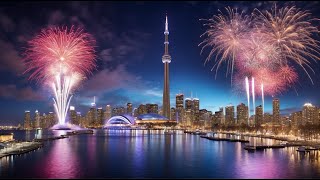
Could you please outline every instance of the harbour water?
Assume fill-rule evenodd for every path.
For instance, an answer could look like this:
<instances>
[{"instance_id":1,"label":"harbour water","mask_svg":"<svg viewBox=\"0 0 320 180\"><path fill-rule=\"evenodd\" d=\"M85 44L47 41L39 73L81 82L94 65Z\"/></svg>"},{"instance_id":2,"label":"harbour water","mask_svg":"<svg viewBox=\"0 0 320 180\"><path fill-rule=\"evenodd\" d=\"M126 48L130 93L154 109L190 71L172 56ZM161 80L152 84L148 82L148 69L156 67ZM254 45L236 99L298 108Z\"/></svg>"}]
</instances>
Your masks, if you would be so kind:
<instances>
[{"instance_id":1,"label":"harbour water","mask_svg":"<svg viewBox=\"0 0 320 180\"><path fill-rule=\"evenodd\" d=\"M18 156L13 156L5 157L0 159L0 177L19 178L320 178L320 151L313 151L309 153L300 153L296 151L297 147L289 147L278 149L268 149L251 153L244 150L245 143L220 141L213 141L194 135L188 134L178 131L174 134L165 134L160 130L95 130L93 134L84 134L71 136L67 138L46 142L41 149ZM31 140L36 137L43 138L65 134L67 131L45 131L36 133L36 131L5 131L8 132L14 132L14 138L18 140ZM250 137L250 144L270 144L279 143L275 140Z\"/></svg>"}]
</instances>

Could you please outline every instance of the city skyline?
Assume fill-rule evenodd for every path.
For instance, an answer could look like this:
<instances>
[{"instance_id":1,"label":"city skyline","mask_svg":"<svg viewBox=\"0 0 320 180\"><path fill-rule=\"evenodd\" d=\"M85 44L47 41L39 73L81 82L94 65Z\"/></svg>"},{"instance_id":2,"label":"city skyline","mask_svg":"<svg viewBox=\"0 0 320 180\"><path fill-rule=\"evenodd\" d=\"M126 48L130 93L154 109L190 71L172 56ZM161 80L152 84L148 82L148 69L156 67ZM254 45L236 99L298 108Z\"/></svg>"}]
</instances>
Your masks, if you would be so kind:
<instances>
[{"instance_id":1,"label":"city skyline","mask_svg":"<svg viewBox=\"0 0 320 180\"><path fill-rule=\"evenodd\" d=\"M2 67L0 72L1 76L0 83L0 102L2 106L0 124L17 124L23 122L23 114L24 110L46 112L53 111L52 97L46 89L34 83L27 82L21 75L23 68L21 59L22 47L25 47L25 42L34 36L40 29L49 25L68 25L72 23L81 25L97 39L98 45L96 49L98 57L98 68L76 92L70 105L83 111L90 108L93 96L97 97L96 103L98 107L105 107L108 103L117 106L130 102L136 107L140 104L154 103L162 107L163 71L161 59L163 52L163 35L166 12L170 22L170 54L172 58L170 69L170 107L175 107L175 95L182 92L185 97L196 97L200 99L200 109L206 109L213 112L230 104L236 107L241 103L247 104L246 97L233 92L230 83L230 76L226 77L223 71L218 73L218 79L214 79L215 73L210 71L211 67L202 65L206 57L200 54L200 49L197 45L202 41L199 37L204 30L198 18L209 18L216 13L216 9L223 7L228 3L211 4L211 8L197 3L187 3L181 7L175 4L170 8L167 3L159 3L159 10L153 11L147 10L154 3L131 3L135 8L131 9L124 5L105 3L118 10L104 14L99 2L93 4L91 8L97 8L95 14L89 14L85 3L77 3L71 2L66 5L51 6L38 3L37 7L42 7L46 15L40 19L30 15L22 20L20 18L26 10L19 13L8 12L15 8L9 5L3 7L3 13L0 18L4 31L0 36L3 58L0 62ZM301 71L300 86L295 87L275 97L280 98L280 114L287 114L300 110L304 103L310 102L318 107L320 95L316 91L320 89L320 80L313 75L314 85L309 82L307 76ZM265 105L264 112L272 113L272 97L265 97ZM26 27L26 31L21 32L18 27L23 26L26 21L33 21L36 28L32 29ZM128 27L123 27L122 22L130 21L123 18L132 11L136 13L134 17L130 19L131 23L124 23ZM95 16L101 17L101 22L90 22ZM261 105L261 97L256 97L256 106ZM238 3L239 9L244 8L245 3ZM183 10L190 10L190 15L183 14ZM61 9L68 8L73 11L67 13ZM126 12L117 17L117 11ZM138 9L147 11L137 13ZM259 6L271 6L268 3ZM310 11L317 17L316 11ZM190 26L189 32L184 30ZM116 29L122 33L114 33ZM27 7L33 4L27 2ZM255 108L250 108L252 113Z\"/></svg>"}]
</instances>

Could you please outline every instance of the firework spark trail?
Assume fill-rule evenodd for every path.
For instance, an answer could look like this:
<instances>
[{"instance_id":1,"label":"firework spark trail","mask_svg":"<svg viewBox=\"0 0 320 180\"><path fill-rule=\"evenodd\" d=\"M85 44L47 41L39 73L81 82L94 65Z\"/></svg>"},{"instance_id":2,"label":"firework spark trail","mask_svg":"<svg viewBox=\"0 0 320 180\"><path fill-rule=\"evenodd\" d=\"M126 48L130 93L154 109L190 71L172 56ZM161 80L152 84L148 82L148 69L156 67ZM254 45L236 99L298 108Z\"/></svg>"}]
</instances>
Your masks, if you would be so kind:
<instances>
[{"instance_id":1,"label":"firework spark trail","mask_svg":"<svg viewBox=\"0 0 320 180\"><path fill-rule=\"evenodd\" d=\"M245 78L246 90L247 95L248 109L248 124L249 124L250 110L250 97L249 86L249 82L248 77Z\"/></svg>"},{"instance_id":2,"label":"firework spark trail","mask_svg":"<svg viewBox=\"0 0 320 180\"><path fill-rule=\"evenodd\" d=\"M262 104L262 112L264 115L264 87L262 83L261 86L261 90Z\"/></svg>"},{"instance_id":3,"label":"firework spark trail","mask_svg":"<svg viewBox=\"0 0 320 180\"><path fill-rule=\"evenodd\" d=\"M255 116L255 107L256 109L255 104L255 90L254 92L255 88L254 81L254 77L252 77L252 83L251 81L252 85L252 95L253 105L253 109L254 113L253 113Z\"/></svg>"},{"instance_id":4,"label":"firework spark trail","mask_svg":"<svg viewBox=\"0 0 320 180\"><path fill-rule=\"evenodd\" d=\"M39 83L49 84L54 94L54 107L57 114L60 125L64 125L72 96L71 93L77 83L84 79L86 75L90 74L95 67L95 52L94 47L95 41L89 33L83 33L83 29L74 29L72 26L69 30L66 28L51 28L43 29L40 34L30 41L28 43L30 47L26 51L24 60L27 67L26 71L23 73L30 73L29 79L34 80Z\"/></svg>"},{"instance_id":5,"label":"firework spark trail","mask_svg":"<svg viewBox=\"0 0 320 180\"><path fill-rule=\"evenodd\" d=\"M226 8L227 13L225 16L219 9L219 14L215 15L203 25L209 27L201 36L206 38L198 45L202 47L201 54L205 48L210 47L210 52L206 59L205 63L211 59L215 60L212 69L216 68L216 76L219 68L223 63L227 63L227 74L231 71L231 85L233 79L237 79L236 85L242 84L244 76L251 77L255 77L256 85L255 89L257 95L262 95L259 85L263 84L263 95L274 95L281 93L294 86L298 78L297 71L290 66L295 64L302 68L313 84L312 79L308 71L314 72L311 66L311 60L317 61L320 60L319 41L314 37L320 33L318 27L312 23L320 19L310 17L311 13L307 11L303 11L293 6L290 7L274 8L269 11L262 11L255 9L249 17L242 12L238 14L237 9ZM241 74L241 78L233 78L233 71L236 72L235 76ZM268 76L261 72L267 72Z\"/></svg>"}]
</instances>

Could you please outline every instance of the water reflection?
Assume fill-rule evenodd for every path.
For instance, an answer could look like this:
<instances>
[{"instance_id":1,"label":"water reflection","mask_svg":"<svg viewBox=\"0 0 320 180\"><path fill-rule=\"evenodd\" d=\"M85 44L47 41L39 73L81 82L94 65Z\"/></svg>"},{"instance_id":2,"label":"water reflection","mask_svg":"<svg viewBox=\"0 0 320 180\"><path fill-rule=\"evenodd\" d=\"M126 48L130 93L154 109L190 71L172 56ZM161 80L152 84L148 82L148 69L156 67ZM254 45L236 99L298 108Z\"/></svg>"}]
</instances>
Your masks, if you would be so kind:
<instances>
[{"instance_id":1,"label":"water reflection","mask_svg":"<svg viewBox=\"0 0 320 180\"><path fill-rule=\"evenodd\" d=\"M72 178L81 177L81 173L79 169L80 164L78 159L79 155L74 152L75 150L69 142L68 139L62 139L52 143L52 147L47 156L37 165L37 169L40 170L39 173L40 178Z\"/></svg>"},{"instance_id":2,"label":"water reflection","mask_svg":"<svg viewBox=\"0 0 320 180\"><path fill-rule=\"evenodd\" d=\"M300 153L296 151L298 147L293 147L278 149L268 149L249 153L243 149L245 144L237 142L213 141L202 138L198 136L176 132L172 134L166 134L161 130L101 130L89 135L82 135L70 136L69 138L57 140L46 143L43 149L20 156L8 157L0 159L0 176L19 177L52 178L153 178L311 178L320 176L320 156L319 151L313 151L309 153ZM240 138L247 138L251 144L275 144L279 141L264 138L218 135L216 135L221 137ZM67 133L64 131L42 131L42 137L49 136L55 136ZM28 136L35 137L34 131L27 132L23 132L24 138Z\"/></svg>"}]
</instances>

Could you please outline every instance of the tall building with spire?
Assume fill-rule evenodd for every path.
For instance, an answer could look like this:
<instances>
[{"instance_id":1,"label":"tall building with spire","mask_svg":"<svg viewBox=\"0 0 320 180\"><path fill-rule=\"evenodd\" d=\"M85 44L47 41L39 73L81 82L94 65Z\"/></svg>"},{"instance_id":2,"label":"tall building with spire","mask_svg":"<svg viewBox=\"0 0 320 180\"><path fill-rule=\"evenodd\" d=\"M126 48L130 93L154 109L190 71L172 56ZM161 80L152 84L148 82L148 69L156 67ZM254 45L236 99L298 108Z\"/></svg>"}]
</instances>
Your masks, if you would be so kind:
<instances>
[{"instance_id":1,"label":"tall building with spire","mask_svg":"<svg viewBox=\"0 0 320 180\"><path fill-rule=\"evenodd\" d=\"M170 116L170 100L169 93L170 95L169 88L169 64L171 61L171 56L169 55L168 48L169 43L168 40L169 31L168 30L168 20L166 15L165 32L164 30L165 40L164 44L165 46L165 51L163 56L162 57L162 61L164 64L164 80L163 99L163 116L168 117L166 118L171 119Z\"/></svg>"}]
</instances>

